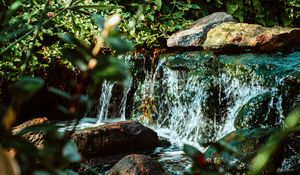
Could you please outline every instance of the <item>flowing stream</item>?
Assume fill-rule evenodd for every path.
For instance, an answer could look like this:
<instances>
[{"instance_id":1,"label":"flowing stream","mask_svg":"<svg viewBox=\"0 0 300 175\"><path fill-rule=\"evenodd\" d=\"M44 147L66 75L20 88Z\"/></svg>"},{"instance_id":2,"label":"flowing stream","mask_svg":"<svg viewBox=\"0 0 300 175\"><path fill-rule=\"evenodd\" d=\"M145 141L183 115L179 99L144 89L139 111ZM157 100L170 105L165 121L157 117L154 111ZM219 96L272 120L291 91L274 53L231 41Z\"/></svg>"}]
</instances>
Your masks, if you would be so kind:
<instances>
[{"instance_id":1,"label":"flowing stream","mask_svg":"<svg viewBox=\"0 0 300 175\"><path fill-rule=\"evenodd\" d=\"M189 53L162 55L157 65L152 71L145 72L145 79L140 81L137 89L134 95L134 100L133 104L127 104L130 88L124 88L120 94L113 94L113 90L115 83L105 81L102 85L102 90L99 102L98 119L97 123L101 123L109 120L110 116L109 106L113 105L112 98L115 95L121 95L118 111L119 120L124 120L129 117L137 120L154 129L162 139L171 143L171 146L164 146L160 147L153 153L164 166L168 173L173 174L182 174L186 168L190 165L190 160L185 157L182 151L182 144L191 144L203 151L206 149L200 146L204 143L218 140L236 129L237 116L240 116L245 113L253 116L260 114L263 118L260 127L266 127L271 116L275 116L276 124L281 125L286 112L284 110L283 103L291 108L300 98L299 94L290 102L288 99L290 94L284 91L286 87L286 82L291 79L298 78L300 65L300 52L288 54L276 53L272 55L262 54L258 54L222 55L217 58L210 53L200 52L190 52ZM125 116L128 105L134 106L130 116ZM256 99L262 99L267 93L269 100L255 102ZM130 56L124 59L130 62ZM129 87L132 87L132 78ZM249 110L246 106L250 106Z\"/></svg>"}]
</instances>

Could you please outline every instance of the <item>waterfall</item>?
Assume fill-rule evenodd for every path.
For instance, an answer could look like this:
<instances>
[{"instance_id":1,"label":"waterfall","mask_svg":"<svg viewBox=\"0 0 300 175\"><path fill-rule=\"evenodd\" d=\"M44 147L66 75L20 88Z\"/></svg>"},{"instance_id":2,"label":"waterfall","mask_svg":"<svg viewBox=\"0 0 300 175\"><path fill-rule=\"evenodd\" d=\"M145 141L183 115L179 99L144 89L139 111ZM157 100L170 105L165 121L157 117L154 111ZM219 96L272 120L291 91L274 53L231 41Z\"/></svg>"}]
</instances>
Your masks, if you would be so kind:
<instances>
[{"instance_id":1,"label":"waterfall","mask_svg":"<svg viewBox=\"0 0 300 175\"><path fill-rule=\"evenodd\" d=\"M117 108L118 110L113 112L116 112L118 116L115 116L117 121L122 121L126 120L126 114L127 98L132 82L132 77L129 76L123 83L122 86L122 93L120 94L113 94L113 90L116 86L116 82L112 82L104 80L101 86L101 92L100 97L98 103L98 108L97 117L98 119L97 124L101 123L106 122L111 119L110 112L109 108L114 105L118 104ZM123 60L125 65L126 64L129 68L130 61L132 57L131 55L122 55L118 57L118 59ZM115 95L120 96L121 94L121 98L119 102L117 102L113 103L113 99L112 99Z\"/></svg>"},{"instance_id":2,"label":"waterfall","mask_svg":"<svg viewBox=\"0 0 300 175\"><path fill-rule=\"evenodd\" d=\"M216 60L212 60L209 54L200 52L189 52L191 53L161 56L159 61L156 67L152 67L151 71L145 73L145 80L136 80L130 79L128 88L124 88L116 94L112 93L116 84L111 82L103 81L101 95L99 101L98 124L112 118L109 107L118 104L118 108L113 109L117 111L119 120L124 120L129 117L142 122L146 125L156 130L160 136L166 137L172 142L178 144L187 143L196 145L200 142L211 142L219 139L236 129L236 117L243 112L245 106L254 110L253 117L257 114L255 110L263 111L263 114L259 113L262 123L258 123L259 127L263 127L268 126L269 116L274 116L277 123L282 123L284 118L283 103L286 103L286 97L281 87L284 83L283 78L288 74L293 73L290 67L283 69L285 59L290 59L289 56L285 58L280 54L278 55L279 59L275 56L245 54L240 56L232 55L220 55ZM137 88L134 95L133 104L127 104L128 99L128 94L133 86ZM265 105L257 109L249 103L257 98L260 100L257 106ZM131 64L132 56L122 56L127 64ZM125 116L128 105L134 109L131 112L132 116ZM118 103L113 103L114 95L122 96ZM274 61L274 65L270 65L270 60ZM258 63L253 61L255 59L260 61ZM270 96L264 99L266 94ZM135 80L135 84L131 84Z\"/></svg>"},{"instance_id":3,"label":"waterfall","mask_svg":"<svg viewBox=\"0 0 300 175\"><path fill-rule=\"evenodd\" d=\"M102 91L99 100L99 107L97 116L98 120L97 123L100 123L108 119L108 111L109 105L112 95L112 91L114 84L114 83L108 81L104 81L102 84Z\"/></svg>"},{"instance_id":4,"label":"waterfall","mask_svg":"<svg viewBox=\"0 0 300 175\"><path fill-rule=\"evenodd\" d=\"M224 72L204 78L197 75L190 74L186 71L178 70L173 70L166 66L164 59L161 59L152 77L148 75L144 82L140 86L134 99L139 106L147 96L154 100L154 105L157 111L152 110L152 116L154 121L152 123L142 118L143 112L135 112L135 118L142 121L147 125L158 131L161 136L166 137L172 142L179 144L186 143L198 145L199 140L202 142L214 141L221 138L227 134L235 130L234 123L237 113L243 105L244 105L252 98L264 93L269 92L274 93L274 88L263 87L263 80L255 75L250 75L250 80L246 82L234 76ZM219 119L216 115L210 118L206 115L210 112L207 108L212 108L212 105L221 106L220 112L223 116ZM209 92L209 87L213 85L219 89L219 95L217 95L218 100L212 100L218 104L208 104L213 97L215 92ZM281 108L280 100L275 105L279 108ZM222 108L223 102L227 106ZM206 82L206 78L212 79Z\"/></svg>"}]
</instances>

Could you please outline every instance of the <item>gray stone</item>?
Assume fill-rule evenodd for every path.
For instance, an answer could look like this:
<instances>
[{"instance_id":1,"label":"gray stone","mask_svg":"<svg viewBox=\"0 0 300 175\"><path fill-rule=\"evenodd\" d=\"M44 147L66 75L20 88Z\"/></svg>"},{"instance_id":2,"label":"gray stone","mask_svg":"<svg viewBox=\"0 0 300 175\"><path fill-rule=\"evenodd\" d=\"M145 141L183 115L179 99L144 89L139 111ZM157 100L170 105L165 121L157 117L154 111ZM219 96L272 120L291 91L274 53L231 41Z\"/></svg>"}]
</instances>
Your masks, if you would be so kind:
<instances>
[{"instance_id":1,"label":"gray stone","mask_svg":"<svg viewBox=\"0 0 300 175\"><path fill-rule=\"evenodd\" d=\"M161 165L150 157L148 156L143 155L139 154L134 154L123 157L118 163L117 162L107 174L110 175L165 175L165 173Z\"/></svg>"},{"instance_id":2,"label":"gray stone","mask_svg":"<svg viewBox=\"0 0 300 175\"><path fill-rule=\"evenodd\" d=\"M189 28L189 29L177 32L170 36L168 40L167 41L167 46L170 47L181 47L202 46L206 38L207 32L211 29L220 24L224 22L235 22L235 19L230 15L224 12L217 12L202 18L194 22Z\"/></svg>"}]
</instances>

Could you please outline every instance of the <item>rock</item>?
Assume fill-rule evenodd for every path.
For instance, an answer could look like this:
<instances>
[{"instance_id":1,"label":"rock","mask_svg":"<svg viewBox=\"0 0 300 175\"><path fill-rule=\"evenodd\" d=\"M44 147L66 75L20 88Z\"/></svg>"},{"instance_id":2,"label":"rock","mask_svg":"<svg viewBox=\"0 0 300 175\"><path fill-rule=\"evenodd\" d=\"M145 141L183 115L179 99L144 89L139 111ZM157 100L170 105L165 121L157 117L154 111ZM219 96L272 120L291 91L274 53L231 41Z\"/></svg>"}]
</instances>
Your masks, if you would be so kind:
<instances>
[{"instance_id":1,"label":"rock","mask_svg":"<svg viewBox=\"0 0 300 175\"><path fill-rule=\"evenodd\" d=\"M278 123L277 122L276 118L280 116L274 113L275 109L270 109L269 103L272 101L272 95L269 91L265 93L261 94L252 98L244 105L240 108L235 119L235 127L236 129L249 128L257 128L261 126L273 126Z\"/></svg>"},{"instance_id":2,"label":"rock","mask_svg":"<svg viewBox=\"0 0 300 175\"><path fill-rule=\"evenodd\" d=\"M168 67L169 68L173 70L197 70L200 68L205 67L206 64L210 64L208 62L214 58L215 56L212 52L208 52L200 51L202 52L196 51L194 52L187 52L174 55L175 54L169 54L163 55L162 54L161 59L166 59L166 64Z\"/></svg>"},{"instance_id":3,"label":"rock","mask_svg":"<svg viewBox=\"0 0 300 175\"><path fill-rule=\"evenodd\" d=\"M255 24L239 23L226 22L219 25L212 29L207 33L207 37L203 45L205 50L211 50L229 48L254 48L263 51L268 51L277 49L281 48L294 46L300 43L300 28L291 28L275 27L271 28L263 27L259 25Z\"/></svg>"},{"instance_id":4,"label":"rock","mask_svg":"<svg viewBox=\"0 0 300 175\"><path fill-rule=\"evenodd\" d=\"M221 23L226 22L235 22L234 18L230 15L229 15L224 12L217 12L202 18L196 21L186 30L180 31L171 35L167 41L167 46L170 47L189 47L202 46L206 38L207 32L212 28L213 28Z\"/></svg>"},{"instance_id":5,"label":"rock","mask_svg":"<svg viewBox=\"0 0 300 175\"><path fill-rule=\"evenodd\" d=\"M41 117L43 118L35 118L27 121L17 126L12 129L12 132L14 135L17 134L24 129L30 127L30 126L39 125L44 123L48 123L49 122L47 118L45 117ZM29 132L21 136L23 137L27 140L33 143L34 143L37 148L41 148L43 147L44 139L45 134L42 132Z\"/></svg>"},{"instance_id":6,"label":"rock","mask_svg":"<svg viewBox=\"0 0 300 175\"><path fill-rule=\"evenodd\" d=\"M230 153L226 151L221 152L221 153L217 151L214 147L210 147L205 151L205 156L208 161L213 164L225 164L228 168L232 167L231 171L236 172L244 172L247 170L250 163L261 147L267 140L271 134L275 132L278 129L274 127L272 128L263 128L249 129L245 129L234 131L225 136L219 140L224 144L228 144L227 146L231 148L236 150L236 152ZM276 169L276 165L278 160L272 159L274 160L270 160L271 163L265 171L266 172L274 172Z\"/></svg>"},{"instance_id":7,"label":"rock","mask_svg":"<svg viewBox=\"0 0 300 175\"><path fill-rule=\"evenodd\" d=\"M123 157L118 163L112 167L112 169L108 171L107 175L165 175L165 173L162 167L158 162L154 161L151 157L143 155L137 154L134 154Z\"/></svg>"},{"instance_id":8,"label":"rock","mask_svg":"<svg viewBox=\"0 0 300 175\"><path fill-rule=\"evenodd\" d=\"M84 129L76 131L71 137L74 140L78 147L79 152L81 153L84 159L96 157L103 157L107 156L114 155L136 151L146 151L154 149L158 144L158 137L156 133L152 129L148 128L137 122L131 121L126 121L122 122L117 122Z\"/></svg>"}]
</instances>

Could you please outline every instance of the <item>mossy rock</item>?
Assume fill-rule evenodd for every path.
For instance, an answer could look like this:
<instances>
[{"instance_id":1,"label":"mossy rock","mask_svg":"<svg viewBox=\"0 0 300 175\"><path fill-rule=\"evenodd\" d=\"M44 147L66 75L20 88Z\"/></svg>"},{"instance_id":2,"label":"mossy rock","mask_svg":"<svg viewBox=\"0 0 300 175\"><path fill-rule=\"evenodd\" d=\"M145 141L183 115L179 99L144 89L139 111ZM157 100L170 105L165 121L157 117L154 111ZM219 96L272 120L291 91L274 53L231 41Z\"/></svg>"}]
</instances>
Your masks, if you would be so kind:
<instances>
[{"instance_id":1,"label":"mossy rock","mask_svg":"<svg viewBox=\"0 0 300 175\"><path fill-rule=\"evenodd\" d=\"M203 52L187 52L179 54L174 55L168 54L170 55L164 55L160 58L162 59L166 58L166 64L170 69L175 70L194 70L200 67L201 67L205 66L205 62L206 63L214 57L213 53L211 52L207 52L201 51Z\"/></svg>"},{"instance_id":2,"label":"mossy rock","mask_svg":"<svg viewBox=\"0 0 300 175\"><path fill-rule=\"evenodd\" d=\"M244 128L258 128L256 127L263 126L274 125L277 123L276 122L273 110L275 109L270 109L269 104L270 103L272 99L272 95L269 91L265 93L261 94L250 99L246 104L241 107L237 114L237 116L235 120L235 128L239 129Z\"/></svg>"},{"instance_id":3,"label":"mossy rock","mask_svg":"<svg viewBox=\"0 0 300 175\"><path fill-rule=\"evenodd\" d=\"M265 143L267 138L277 129L275 128L258 128L256 129L243 129L234 131L223 137L218 142L225 144L232 149L236 150L236 152L230 153L226 151L220 152L214 147L210 147L206 150L205 155L206 159L208 159L211 163L216 164L225 164L230 167L231 166L237 169L245 170L258 151L261 146Z\"/></svg>"}]
</instances>

